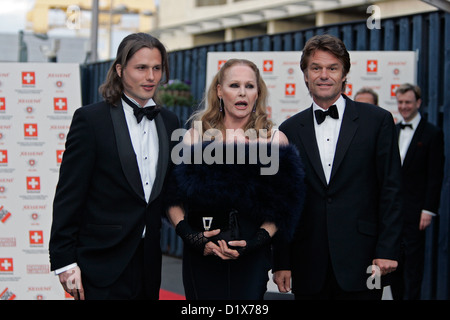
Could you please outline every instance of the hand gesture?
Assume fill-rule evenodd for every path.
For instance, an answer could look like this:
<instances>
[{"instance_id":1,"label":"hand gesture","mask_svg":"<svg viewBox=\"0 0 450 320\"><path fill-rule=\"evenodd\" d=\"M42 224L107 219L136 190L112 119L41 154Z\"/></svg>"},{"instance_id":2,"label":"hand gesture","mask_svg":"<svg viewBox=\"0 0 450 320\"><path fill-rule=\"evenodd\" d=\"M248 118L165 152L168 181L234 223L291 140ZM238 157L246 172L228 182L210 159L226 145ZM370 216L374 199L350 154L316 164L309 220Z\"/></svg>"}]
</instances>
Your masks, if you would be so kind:
<instances>
[{"instance_id":1,"label":"hand gesture","mask_svg":"<svg viewBox=\"0 0 450 320\"><path fill-rule=\"evenodd\" d=\"M81 269L77 266L64 272L59 275L59 280L65 291L73 296L75 300L85 300L84 291L81 279Z\"/></svg>"}]
</instances>

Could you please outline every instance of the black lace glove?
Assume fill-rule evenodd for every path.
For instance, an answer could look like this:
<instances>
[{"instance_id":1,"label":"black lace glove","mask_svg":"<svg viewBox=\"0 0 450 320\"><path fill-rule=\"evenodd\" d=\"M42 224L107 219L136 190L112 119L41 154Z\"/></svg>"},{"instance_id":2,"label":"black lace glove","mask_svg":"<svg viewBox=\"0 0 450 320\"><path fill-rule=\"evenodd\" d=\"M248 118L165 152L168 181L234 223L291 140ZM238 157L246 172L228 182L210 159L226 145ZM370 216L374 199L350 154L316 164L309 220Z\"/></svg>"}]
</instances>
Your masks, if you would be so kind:
<instances>
[{"instance_id":1,"label":"black lace glove","mask_svg":"<svg viewBox=\"0 0 450 320\"><path fill-rule=\"evenodd\" d=\"M210 241L210 239L204 236L203 232L197 232L193 230L186 220L181 220L177 225L175 229L176 233L182 238L183 242L189 246L204 255L204 251L206 243Z\"/></svg>"},{"instance_id":2,"label":"black lace glove","mask_svg":"<svg viewBox=\"0 0 450 320\"><path fill-rule=\"evenodd\" d=\"M246 245L247 246L238 248L237 250L240 256L243 256L249 253L259 249L266 245L267 245L271 242L271 238L269 234L264 228L260 228L255 234L253 238L249 240L246 241Z\"/></svg>"}]
</instances>

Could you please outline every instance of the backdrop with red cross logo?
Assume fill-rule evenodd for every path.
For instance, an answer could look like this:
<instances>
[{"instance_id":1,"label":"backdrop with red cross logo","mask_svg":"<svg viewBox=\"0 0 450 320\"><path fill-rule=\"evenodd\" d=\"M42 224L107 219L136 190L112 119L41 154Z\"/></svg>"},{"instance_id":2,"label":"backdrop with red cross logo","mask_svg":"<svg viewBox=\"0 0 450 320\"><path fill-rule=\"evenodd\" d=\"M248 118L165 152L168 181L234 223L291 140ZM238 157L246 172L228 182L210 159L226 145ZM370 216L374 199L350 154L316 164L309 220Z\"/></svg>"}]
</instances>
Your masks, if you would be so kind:
<instances>
[{"instance_id":1,"label":"backdrop with red cross logo","mask_svg":"<svg viewBox=\"0 0 450 320\"><path fill-rule=\"evenodd\" d=\"M0 300L65 299L66 296L56 276L50 270L48 251L48 245L52 215L52 204L67 133L69 128L73 113L81 104L79 64L52 63L0 63Z\"/></svg>"},{"instance_id":2,"label":"backdrop with red cross logo","mask_svg":"<svg viewBox=\"0 0 450 320\"><path fill-rule=\"evenodd\" d=\"M253 61L257 66L269 90L268 109L269 115L278 127L286 119L298 112L308 108L312 102L311 98L304 82L304 77L299 65L302 53L298 51L287 51L285 52L209 52L207 60L207 73L206 90L215 74L228 59L235 58L243 58ZM416 83L417 53L413 51L350 51L351 65L350 71L347 77L346 95L353 99L357 91L363 87L370 87L379 95L379 105L392 113L395 120L399 118L395 96L395 90L400 84L408 82L414 84Z\"/></svg>"}]
</instances>

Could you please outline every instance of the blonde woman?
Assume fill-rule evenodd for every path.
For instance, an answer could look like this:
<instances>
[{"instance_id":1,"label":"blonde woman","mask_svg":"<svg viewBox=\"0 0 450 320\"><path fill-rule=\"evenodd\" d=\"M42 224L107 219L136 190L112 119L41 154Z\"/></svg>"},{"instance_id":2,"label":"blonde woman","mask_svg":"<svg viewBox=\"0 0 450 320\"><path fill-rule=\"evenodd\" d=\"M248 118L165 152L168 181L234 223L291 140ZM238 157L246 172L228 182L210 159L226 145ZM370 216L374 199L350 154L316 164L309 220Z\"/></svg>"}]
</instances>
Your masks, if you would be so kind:
<instances>
[{"instance_id":1,"label":"blonde woman","mask_svg":"<svg viewBox=\"0 0 450 320\"><path fill-rule=\"evenodd\" d=\"M297 150L289 144L284 134L275 129L266 112L267 88L255 64L249 60L233 59L226 62L214 78L207 93L207 108L193 116L193 127L181 142L188 146L183 155L185 161L174 168L167 195L168 217L185 243L183 258L183 280L187 299L263 299L270 269L272 237L277 237L284 241L289 241L298 221L303 201L303 170ZM270 166L276 169L271 172L263 171Z\"/></svg>"}]
</instances>

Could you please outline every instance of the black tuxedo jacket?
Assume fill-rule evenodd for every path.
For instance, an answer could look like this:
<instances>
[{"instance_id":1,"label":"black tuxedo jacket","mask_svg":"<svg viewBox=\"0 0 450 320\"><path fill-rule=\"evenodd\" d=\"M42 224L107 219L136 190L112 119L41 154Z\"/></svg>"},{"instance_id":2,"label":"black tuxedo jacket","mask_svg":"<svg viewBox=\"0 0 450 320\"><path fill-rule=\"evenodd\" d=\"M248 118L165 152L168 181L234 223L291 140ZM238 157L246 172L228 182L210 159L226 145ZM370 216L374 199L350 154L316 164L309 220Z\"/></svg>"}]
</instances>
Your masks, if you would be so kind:
<instances>
[{"instance_id":1,"label":"black tuxedo jacket","mask_svg":"<svg viewBox=\"0 0 450 320\"><path fill-rule=\"evenodd\" d=\"M146 225L145 250L146 259L150 261L147 273L152 276L148 287L154 297L158 298L161 272L160 227L163 210L161 193L164 187L166 174L170 167L171 132L180 126L177 116L164 108L155 119L159 142L159 156L157 164L157 173L148 205L145 199L136 157L132 145L122 105L116 107L105 102L101 102L76 109L68 135L53 206L53 219L49 246L51 269L55 270L74 262L80 266L82 277L97 287L107 287L116 280L129 262L142 238L142 233Z\"/></svg>"},{"instance_id":2,"label":"black tuxedo jacket","mask_svg":"<svg viewBox=\"0 0 450 320\"><path fill-rule=\"evenodd\" d=\"M344 96L346 105L336 149L330 181L327 185L321 162L314 129L314 117L311 107L287 119L280 127L292 144L296 145L300 152L305 168L306 197L304 209L289 254L282 250L276 252L275 270L292 269L292 292L302 294L315 294L321 290L330 265L333 269L337 280L341 288L346 291L354 291L367 290L367 269L375 258L381 258L397 260L400 247L401 221L400 210L400 161L394 121L390 113L381 108L366 104L355 102Z\"/></svg>"},{"instance_id":3,"label":"black tuxedo jacket","mask_svg":"<svg viewBox=\"0 0 450 320\"><path fill-rule=\"evenodd\" d=\"M402 165L402 195L403 203L402 207L405 223L411 224L416 226L418 232L420 218L422 210L427 210L437 214L439 209L441 189L444 173L444 142L443 133L441 129L433 125L422 118L415 131ZM401 129L399 125L396 126L399 133Z\"/></svg>"}]
</instances>

